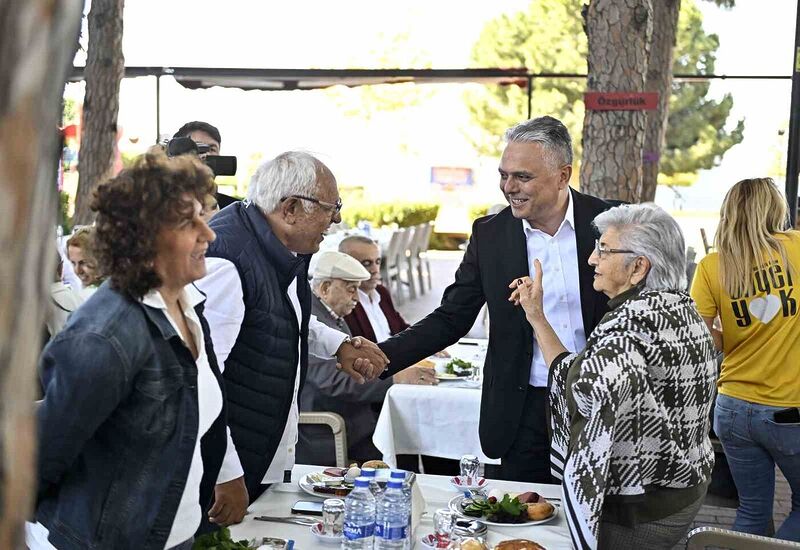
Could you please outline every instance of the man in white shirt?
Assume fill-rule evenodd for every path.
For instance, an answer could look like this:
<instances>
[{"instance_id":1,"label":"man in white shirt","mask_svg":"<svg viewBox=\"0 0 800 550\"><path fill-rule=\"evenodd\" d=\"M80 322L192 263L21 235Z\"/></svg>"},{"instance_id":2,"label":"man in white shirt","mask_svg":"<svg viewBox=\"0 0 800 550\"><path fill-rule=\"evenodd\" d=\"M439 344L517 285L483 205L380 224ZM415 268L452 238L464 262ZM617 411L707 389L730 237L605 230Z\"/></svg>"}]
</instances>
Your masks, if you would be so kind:
<instances>
[{"instance_id":1,"label":"man in white shirt","mask_svg":"<svg viewBox=\"0 0 800 550\"><path fill-rule=\"evenodd\" d=\"M375 342L381 342L386 340L391 336L400 332L409 326L394 306L388 289L381 284L380 266L382 261L380 248L375 242L365 236L353 235L342 240L339 246L339 251L356 259L370 273L370 278L361 282L358 292L358 301L352 312L347 315L345 319L353 335L359 335Z\"/></svg>"},{"instance_id":2,"label":"man in white shirt","mask_svg":"<svg viewBox=\"0 0 800 550\"><path fill-rule=\"evenodd\" d=\"M306 374L309 353L322 357L335 357L343 369L359 382L372 379L385 368L388 361L373 343L346 335L319 322L311 314L311 292L308 282L308 259L318 249L329 226L340 221L341 201L334 176L322 162L307 153L288 151L261 165L252 178L247 200L222 210L210 223L218 237L209 248L206 261L208 273L197 285L207 296L205 315L211 328L212 341L225 382L229 425L235 448L229 450L218 480L216 499L223 506L239 506L242 484L246 485L251 503L272 483L284 481L294 465L298 417L298 393ZM233 483L237 491L228 491Z\"/></svg>"},{"instance_id":3,"label":"man in white shirt","mask_svg":"<svg viewBox=\"0 0 800 550\"><path fill-rule=\"evenodd\" d=\"M548 369L523 312L509 298L516 280L533 272L533 261L540 258L544 271L544 306L548 319L557 319L552 326L570 351L581 351L587 338L607 310L607 298L592 288L593 269L587 263L598 235L591 224L595 216L613 204L572 190L569 185L572 172L572 150L570 134L561 122L545 115L522 123L506 131L506 146L498 168L500 188L510 206L496 214L476 220L467 249L453 284L446 289L440 306L418 323L379 345L392 361L385 377L458 340L469 331L485 302L490 316L489 346L484 369L479 432L483 451L489 457L502 459L499 475L505 479L545 483L551 482L547 425Z\"/></svg>"}]
</instances>

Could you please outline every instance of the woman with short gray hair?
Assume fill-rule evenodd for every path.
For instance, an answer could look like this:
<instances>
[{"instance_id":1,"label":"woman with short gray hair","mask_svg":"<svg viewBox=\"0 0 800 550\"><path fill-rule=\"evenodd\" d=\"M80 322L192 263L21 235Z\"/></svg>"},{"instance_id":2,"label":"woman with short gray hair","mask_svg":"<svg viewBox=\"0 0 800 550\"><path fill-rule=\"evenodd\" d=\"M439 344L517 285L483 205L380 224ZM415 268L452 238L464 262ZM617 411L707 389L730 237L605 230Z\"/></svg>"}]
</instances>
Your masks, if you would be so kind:
<instances>
[{"instance_id":1,"label":"woman with short gray hair","mask_svg":"<svg viewBox=\"0 0 800 550\"><path fill-rule=\"evenodd\" d=\"M594 218L601 235L588 262L595 268L593 288L608 295L610 310L591 334L584 350L566 350L545 317L542 304L542 266L536 259L534 276L513 281L511 300L521 304L534 330L536 341L550 367L549 380L552 434L551 463L553 475L563 480L564 507L575 548L672 548L686 534L704 498L713 468L713 452L708 436L710 425L709 415L716 379L715 352L712 337L685 290L684 238L674 218L653 204L617 206Z\"/></svg>"}]
</instances>

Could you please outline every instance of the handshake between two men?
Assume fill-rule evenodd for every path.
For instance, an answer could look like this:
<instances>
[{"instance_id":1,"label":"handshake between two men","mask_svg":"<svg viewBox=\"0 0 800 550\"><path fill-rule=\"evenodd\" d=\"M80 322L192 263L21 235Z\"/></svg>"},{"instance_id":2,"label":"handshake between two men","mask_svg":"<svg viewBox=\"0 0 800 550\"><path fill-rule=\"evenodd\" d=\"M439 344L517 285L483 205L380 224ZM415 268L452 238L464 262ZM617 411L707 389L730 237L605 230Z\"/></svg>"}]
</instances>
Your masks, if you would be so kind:
<instances>
[{"instance_id":1,"label":"handshake between two men","mask_svg":"<svg viewBox=\"0 0 800 550\"><path fill-rule=\"evenodd\" d=\"M360 336L356 336L345 340L338 349L335 355L337 362L337 368L347 373L360 384L373 380L385 370L389 362L388 358L375 343Z\"/></svg>"}]
</instances>

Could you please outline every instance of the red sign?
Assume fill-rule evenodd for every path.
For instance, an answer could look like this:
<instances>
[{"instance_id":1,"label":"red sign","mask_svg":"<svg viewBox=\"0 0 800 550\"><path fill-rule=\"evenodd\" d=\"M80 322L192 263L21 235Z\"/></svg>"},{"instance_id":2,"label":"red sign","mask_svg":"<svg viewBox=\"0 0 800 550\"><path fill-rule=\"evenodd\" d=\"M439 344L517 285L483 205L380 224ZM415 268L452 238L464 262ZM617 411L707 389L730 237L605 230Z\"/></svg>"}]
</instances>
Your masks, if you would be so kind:
<instances>
[{"instance_id":1,"label":"red sign","mask_svg":"<svg viewBox=\"0 0 800 550\"><path fill-rule=\"evenodd\" d=\"M629 92L586 92L584 95L585 106L587 110L605 111L610 110L656 110L659 97L659 93L655 92L633 93Z\"/></svg>"}]
</instances>

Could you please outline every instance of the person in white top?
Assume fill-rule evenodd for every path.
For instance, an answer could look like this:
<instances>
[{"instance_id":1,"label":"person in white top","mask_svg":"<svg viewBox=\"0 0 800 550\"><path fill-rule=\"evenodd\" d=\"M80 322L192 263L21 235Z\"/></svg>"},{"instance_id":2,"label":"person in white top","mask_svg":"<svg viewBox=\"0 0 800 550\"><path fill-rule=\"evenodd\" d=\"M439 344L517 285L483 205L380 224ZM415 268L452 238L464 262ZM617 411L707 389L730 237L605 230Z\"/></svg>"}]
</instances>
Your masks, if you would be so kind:
<instances>
[{"instance_id":1,"label":"person in white top","mask_svg":"<svg viewBox=\"0 0 800 550\"><path fill-rule=\"evenodd\" d=\"M379 343L400 332L409 326L402 316L395 308L388 289L382 285L380 269L382 260L380 247L370 238L358 235L353 235L342 240L339 245L339 251L356 259L370 273L370 278L361 282L358 292L358 301L353 311L347 315L345 319L353 335L360 335Z\"/></svg>"},{"instance_id":2,"label":"person in white top","mask_svg":"<svg viewBox=\"0 0 800 550\"><path fill-rule=\"evenodd\" d=\"M243 475L251 503L271 484L284 481L295 462L295 448L298 437L298 393L305 377L309 353L325 358L335 357L343 369L360 382L372 379L385 369L387 360L374 343L348 336L319 322L311 313L311 291L308 281L308 259L318 248L329 225L340 222L341 201L334 176L322 162L307 153L288 151L261 165L251 180L247 200L224 208L210 222L218 237L207 253L208 275L197 284L207 296L206 312L219 365L223 369L229 413L228 418L235 449L230 449L221 473L216 494L217 502L230 501L230 506L243 513L238 495L226 496L231 483L241 484Z\"/></svg>"},{"instance_id":3,"label":"person in white top","mask_svg":"<svg viewBox=\"0 0 800 550\"><path fill-rule=\"evenodd\" d=\"M46 392L37 412L39 441L38 488L36 523L28 524L26 541L31 549L81 550L88 548L141 549L188 549L211 507L213 489L228 444L221 378L201 310L204 296L190 284L205 275L205 251L215 235L202 219L202 204L214 188L211 170L193 158L167 159L161 152L142 155L132 166L98 188L91 207L97 212L96 251L99 265L110 278L72 316L43 352L40 365Z\"/></svg>"},{"instance_id":4,"label":"person in white top","mask_svg":"<svg viewBox=\"0 0 800 550\"><path fill-rule=\"evenodd\" d=\"M90 297L102 282L103 278L101 271L99 270L94 250L95 228L91 226L81 226L76 228L71 236L67 239L66 246L67 257L71 264L74 272L80 280L82 287L79 293L83 301Z\"/></svg>"}]
</instances>

